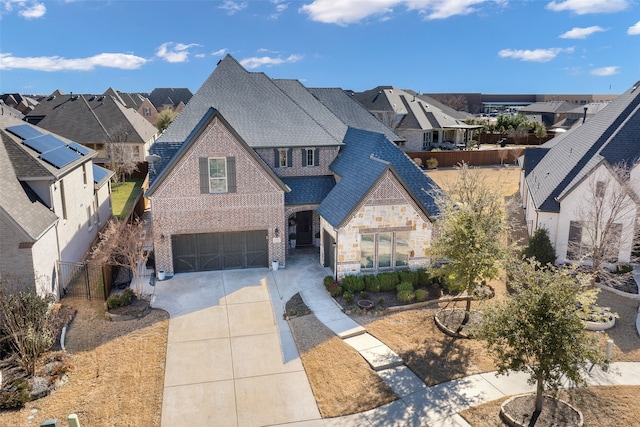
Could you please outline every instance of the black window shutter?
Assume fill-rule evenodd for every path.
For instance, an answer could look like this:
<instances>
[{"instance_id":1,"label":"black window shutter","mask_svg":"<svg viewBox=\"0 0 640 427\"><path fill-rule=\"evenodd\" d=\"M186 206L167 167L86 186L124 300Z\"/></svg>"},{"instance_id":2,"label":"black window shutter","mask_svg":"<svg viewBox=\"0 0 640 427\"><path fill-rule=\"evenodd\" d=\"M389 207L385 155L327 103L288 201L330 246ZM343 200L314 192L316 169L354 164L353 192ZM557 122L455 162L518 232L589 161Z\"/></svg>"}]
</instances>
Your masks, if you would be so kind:
<instances>
[{"instance_id":1,"label":"black window shutter","mask_svg":"<svg viewBox=\"0 0 640 427\"><path fill-rule=\"evenodd\" d=\"M229 193L237 193L236 175L236 164L235 157L227 157L226 161L227 165L227 184Z\"/></svg>"},{"instance_id":2,"label":"black window shutter","mask_svg":"<svg viewBox=\"0 0 640 427\"><path fill-rule=\"evenodd\" d=\"M288 149L287 152L287 167L292 167L292 150Z\"/></svg>"},{"instance_id":3,"label":"black window shutter","mask_svg":"<svg viewBox=\"0 0 640 427\"><path fill-rule=\"evenodd\" d=\"M307 151L306 149L302 149L302 166L305 167L307 166Z\"/></svg>"},{"instance_id":4,"label":"black window shutter","mask_svg":"<svg viewBox=\"0 0 640 427\"><path fill-rule=\"evenodd\" d=\"M209 184L209 169L208 158L202 156L199 160L199 166L200 188L200 194L206 194L210 193Z\"/></svg>"},{"instance_id":5,"label":"black window shutter","mask_svg":"<svg viewBox=\"0 0 640 427\"><path fill-rule=\"evenodd\" d=\"M280 154L278 149L274 149L275 167L275 168L279 168L280 166Z\"/></svg>"},{"instance_id":6,"label":"black window shutter","mask_svg":"<svg viewBox=\"0 0 640 427\"><path fill-rule=\"evenodd\" d=\"M319 149L315 149L314 152L314 166L319 166Z\"/></svg>"}]
</instances>

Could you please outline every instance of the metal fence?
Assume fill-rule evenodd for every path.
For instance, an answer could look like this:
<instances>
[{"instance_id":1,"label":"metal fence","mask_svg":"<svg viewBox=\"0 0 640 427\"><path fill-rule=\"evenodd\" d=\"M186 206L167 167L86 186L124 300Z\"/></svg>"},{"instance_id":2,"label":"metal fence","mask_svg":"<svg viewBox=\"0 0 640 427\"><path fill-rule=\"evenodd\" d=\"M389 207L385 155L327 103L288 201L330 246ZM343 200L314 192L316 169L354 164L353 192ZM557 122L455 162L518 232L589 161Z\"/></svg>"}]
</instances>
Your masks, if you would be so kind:
<instances>
[{"instance_id":1,"label":"metal fence","mask_svg":"<svg viewBox=\"0 0 640 427\"><path fill-rule=\"evenodd\" d=\"M106 300L110 293L113 283L115 274L117 274L117 267L105 264L98 264L86 262L74 262L58 261L58 267L61 289L61 297L74 297L92 300Z\"/></svg>"}]
</instances>

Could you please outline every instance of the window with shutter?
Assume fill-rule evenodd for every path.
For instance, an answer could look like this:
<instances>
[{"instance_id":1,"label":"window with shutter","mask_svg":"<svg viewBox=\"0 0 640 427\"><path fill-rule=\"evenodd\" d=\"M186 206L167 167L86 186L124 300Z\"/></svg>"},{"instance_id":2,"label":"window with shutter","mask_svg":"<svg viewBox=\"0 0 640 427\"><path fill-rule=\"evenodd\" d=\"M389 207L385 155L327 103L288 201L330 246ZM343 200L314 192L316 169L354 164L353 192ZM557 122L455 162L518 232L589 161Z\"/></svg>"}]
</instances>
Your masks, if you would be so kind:
<instances>
[{"instance_id":1,"label":"window with shutter","mask_svg":"<svg viewBox=\"0 0 640 427\"><path fill-rule=\"evenodd\" d=\"M234 157L221 158L199 158L200 186L200 190L201 194L231 193L236 192L236 166Z\"/></svg>"}]
</instances>

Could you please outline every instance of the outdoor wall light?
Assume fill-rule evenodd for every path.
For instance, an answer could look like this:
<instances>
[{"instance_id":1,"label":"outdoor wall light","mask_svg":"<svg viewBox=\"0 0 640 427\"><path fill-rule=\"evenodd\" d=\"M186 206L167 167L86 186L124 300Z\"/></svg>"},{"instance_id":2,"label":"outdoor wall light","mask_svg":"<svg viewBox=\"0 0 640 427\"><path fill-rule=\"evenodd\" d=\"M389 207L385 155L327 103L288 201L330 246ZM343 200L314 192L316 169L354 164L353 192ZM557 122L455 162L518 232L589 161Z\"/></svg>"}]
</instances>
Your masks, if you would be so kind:
<instances>
[{"instance_id":1,"label":"outdoor wall light","mask_svg":"<svg viewBox=\"0 0 640 427\"><path fill-rule=\"evenodd\" d=\"M165 239L165 238L164 234L161 234L160 239L162 241L166 240Z\"/></svg>"},{"instance_id":2,"label":"outdoor wall light","mask_svg":"<svg viewBox=\"0 0 640 427\"><path fill-rule=\"evenodd\" d=\"M279 235L280 231L278 227L276 227L274 231L275 237L279 237Z\"/></svg>"}]
</instances>

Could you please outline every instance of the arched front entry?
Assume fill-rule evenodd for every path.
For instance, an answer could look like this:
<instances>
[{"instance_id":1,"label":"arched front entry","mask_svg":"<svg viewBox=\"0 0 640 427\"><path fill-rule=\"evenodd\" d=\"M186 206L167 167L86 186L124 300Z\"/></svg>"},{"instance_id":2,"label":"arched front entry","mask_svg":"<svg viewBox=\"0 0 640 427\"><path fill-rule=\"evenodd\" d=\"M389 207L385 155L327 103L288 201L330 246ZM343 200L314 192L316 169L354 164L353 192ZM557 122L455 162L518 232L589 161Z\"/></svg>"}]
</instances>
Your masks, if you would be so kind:
<instances>
[{"instance_id":1,"label":"arched front entry","mask_svg":"<svg viewBox=\"0 0 640 427\"><path fill-rule=\"evenodd\" d=\"M296 247L305 246L314 246L315 242L315 235L319 230L319 217L313 205L309 205L305 206L300 206L290 209L287 213L288 234L290 239L292 234L295 234L296 240Z\"/></svg>"}]
</instances>

